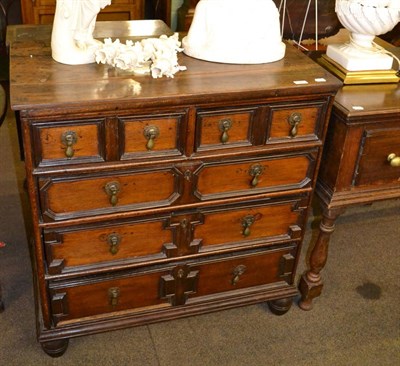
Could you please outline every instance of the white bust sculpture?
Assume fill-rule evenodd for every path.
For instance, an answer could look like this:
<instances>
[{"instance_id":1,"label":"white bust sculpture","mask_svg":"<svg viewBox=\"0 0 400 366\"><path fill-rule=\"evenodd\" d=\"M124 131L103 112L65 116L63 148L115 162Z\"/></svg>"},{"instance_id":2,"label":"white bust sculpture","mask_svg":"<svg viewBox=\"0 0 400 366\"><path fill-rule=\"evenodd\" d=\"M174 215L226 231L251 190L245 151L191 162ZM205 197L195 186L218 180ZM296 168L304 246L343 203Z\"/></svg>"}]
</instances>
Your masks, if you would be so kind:
<instances>
[{"instance_id":1,"label":"white bust sculpture","mask_svg":"<svg viewBox=\"0 0 400 366\"><path fill-rule=\"evenodd\" d=\"M111 0L57 0L51 40L52 55L53 59L61 63L73 65L92 63L95 62L95 51L101 43L93 39L93 33L97 16L102 9L111 4Z\"/></svg>"},{"instance_id":2,"label":"white bust sculpture","mask_svg":"<svg viewBox=\"0 0 400 366\"><path fill-rule=\"evenodd\" d=\"M184 51L187 55L204 60L226 63L247 64L267 63L279 60L284 57L286 47L282 40L280 28L279 12L273 0L202 0L197 4L192 24L187 35L182 42Z\"/></svg>"}]
</instances>

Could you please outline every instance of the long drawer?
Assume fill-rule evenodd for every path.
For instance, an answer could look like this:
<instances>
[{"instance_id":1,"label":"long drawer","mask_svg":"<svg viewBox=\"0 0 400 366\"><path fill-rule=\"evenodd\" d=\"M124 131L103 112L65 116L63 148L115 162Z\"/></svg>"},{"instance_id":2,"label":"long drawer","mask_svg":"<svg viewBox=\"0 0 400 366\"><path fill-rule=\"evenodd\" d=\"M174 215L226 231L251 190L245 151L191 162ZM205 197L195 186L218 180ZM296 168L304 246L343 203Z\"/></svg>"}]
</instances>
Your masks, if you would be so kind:
<instances>
[{"instance_id":1,"label":"long drawer","mask_svg":"<svg viewBox=\"0 0 400 366\"><path fill-rule=\"evenodd\" d=\"M231 252L235 250L272 245L300 239L306 215L308 196L274 200L252 201L239 205L222 206L185 212L176 212L166 215L143 217L113 224L107 222L89 226L69 227L43 231L48 273L52 275L103 270L118 266L141 266L191 255L209 255L217 251Z\"/></svg>"},{"instance_id":2,"label":"long drawer","mask_svg":"<svg viewBox=\"0 0 400 366\"><path fill-rule=\"evenodd\" d=\"M274 192L282 192L309 188L314 177L314 169L316 158L316 151L311 150L287 154L224 160L212 160L201 162L163 166L156 168L146 168L125 172L120 171L97 175L55 176L39 178L39 187L42 212L44 221L53 221L63 220L75 217L90 216L101 214L170 206L220 199L249 196Z\"/></svg>"},{"instance_id":3,"label":"long drawer","mask_svg":"<svg viewBox=\"0 0 400 366\"><path fill-rule=\"evenodd\" d=\"M109 277L84 278L80 280L57 283L50 283L49 290L54 324L60 326L65 322L90 320L95 315L97 320L102 317L124 313L141 313L169 307L198 303L203 301L209 303L215 300L228 299L237 295L260 291L264 293L270 288L291 285L294 271L297 246L293 245L287 245L278 249L260 250L227 257L217 257L203 261L191 262L138 271L119 276L115 274Z\"/></svg>"}]
</instances>

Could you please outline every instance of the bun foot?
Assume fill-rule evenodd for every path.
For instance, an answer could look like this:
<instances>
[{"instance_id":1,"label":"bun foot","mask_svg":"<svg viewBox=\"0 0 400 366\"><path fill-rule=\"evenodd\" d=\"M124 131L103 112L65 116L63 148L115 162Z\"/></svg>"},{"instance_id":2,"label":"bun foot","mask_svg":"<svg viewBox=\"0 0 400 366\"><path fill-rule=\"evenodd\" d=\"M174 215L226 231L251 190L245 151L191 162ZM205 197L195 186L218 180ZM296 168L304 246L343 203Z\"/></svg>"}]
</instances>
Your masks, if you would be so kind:
<instances>
[{"instance_id":1,"label":"bun foot","mask_svg":"<svg viewBox=\"0 0 400 366\"><path fill-rule=\"evenodd\" d=\"M62 340L58 340L46 342L41 343L42 349L43 349L45 353L54 358L62 356L64 354L68 347L69 341L69 339L60 339Z\"/></svg>"},{"instance_id":2,"label":"bun foot","mask_svg":"<svg viewBox=\"0 0 400 366\"><path fill-rule=\"evenodd\" d=\"M268 306L272 313L276 315L283 315L288 312L291 307L293 302L293 298L283 298L285 299L272 300L267 302Z\"/></svg>"}]
</instances>

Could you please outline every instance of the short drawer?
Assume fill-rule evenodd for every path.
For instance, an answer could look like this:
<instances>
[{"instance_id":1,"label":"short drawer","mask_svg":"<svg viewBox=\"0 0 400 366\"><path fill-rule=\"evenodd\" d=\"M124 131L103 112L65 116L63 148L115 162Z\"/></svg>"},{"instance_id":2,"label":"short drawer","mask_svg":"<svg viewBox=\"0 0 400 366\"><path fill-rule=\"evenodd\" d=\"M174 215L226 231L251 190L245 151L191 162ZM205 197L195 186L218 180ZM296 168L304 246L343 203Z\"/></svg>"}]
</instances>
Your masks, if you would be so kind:
<instances>
[{"instance_id":1,"label":"short drawer","mask_svg":"<svg viewBox=\"0 0 400 366\"><path fill-rule=\"evenodd\" d=\"M194 172L194 194L199 200L204 200L256 194L289 190L298 189L309 187L313 178L316 152L308 152L310 153L301 152L301 153L286 155L275 155L266 157L227 161L220 161L206 162Z\"/></svg>"},{"instance_id":2,"label":"short drawer","mask_svg":"<svg viewBox=\"0 0 400 366\"><path fill-rule=\"evenodd\" d=\"M255 105L250 107L203 110L198 110L196 116L196 121L195 150L201 153L201 151L227 149L244 146L252 146L254 142L254 129L260 118L260 108Z\"/></svg>"},{"instance_id":3,"label":"short drawer","mask_svg":"<svg viewBox=\"0 0 400 366\"><path fill-rule=\"evenodd\" d=\"M90 320L90 317L106 317L116 313L122 314L151 312L186 304L189 308L191 304L204 302L208 304L223 299L229 302L230 297L234 302L234 297L239 291L242 297L249 293L261 293L265 296L269 289L275 289L279 286L286 287L293 282L293 275L296 263L297 247L289 245L276 249L249 252L226 258L211 258L198 262L190 262L169 266L162 269L150 268L118 276L88 278L62 283L50 283L49 287L52 315L55 325L61 325L65 322Z\"/></svg>"},{"instance_id":4,"label":"short drawer","mask_svg":"<svg viewBox=\"0 0 400 366\"><path fill-rule=\"evenodd\" d=\"M319 102L303 104L299 103L271 105L269 109L269 125L268 123L266 142L268 144L290 142L309 140L311 141L320 139L322 136L323 119L326 111L326 101L321 101Z\"/></svg>"},{"instance_id":5,"label":"short drawer","mask_svg":"<svg viewBox=\"0 0 400 366\"><path fill-rule=\"evenodd\" d=\"M31 127L32 131L33 145L36 166L47 166L62 165L105 161L105 119L88 120L80 121L75 120L71 121L36 123L34 122Z\"/></svg>"},{"instance_id":6,"label":"short drawer","mask_svg":"<svg viewBox=\"0 0 400 366\"><path fill-rule=\"evenodd\" d=\"M395 128L365 129L360 145L359 157L355 171L354 182L355 186L376 185L386 185L400 184L400 128L396 127Z\"/></svg>"},{"instance_id":7,"label":"short drawer","mask_svg":"<svg viewBox=\"0 0 400 366\"><path fill-rule=\"evenodd\" d=\"M191 212L178 212L158 217L145 217L112 225L108 223L79 227L69 227L43 231L48 272L52 275L110 268L120 265L129 266L156 263L161 259L178 258L189 255L208 254L219 251L231 252L240 248L246 249L283 243L300 239L306 215L308 197L250 202L245 204L201 209Z\"/></svg>"},{"instance_id":8,"label":"short drawer","mask_svg":"<svg viewBox=\"0 0 400 366\"><path fill-rule=\"evenodd\" d=\"M74 176L70 177L49 177L39 179L40 202L44 221L59 220L92 215L155 207L169 206L180 196L181 190L177 173L173 167L166 167L149 170L137 170L133 173L127 172L115 172L108 174Z\"/></svg>"},{"instance_id":9,"label":"short drawer","mask_svg":"<svg viewBox=\"0 0 400 366\"><path fill-rule=\"evenodd\" d=\"M186 123L186 111L175 112L175 113L144 116L119 117L119 129L120 152L121 160L140 159L148 159L160 157L164 158L183 155L184 147L184 136L186 135L184 130Z\"/></svg>"}]
</instances>

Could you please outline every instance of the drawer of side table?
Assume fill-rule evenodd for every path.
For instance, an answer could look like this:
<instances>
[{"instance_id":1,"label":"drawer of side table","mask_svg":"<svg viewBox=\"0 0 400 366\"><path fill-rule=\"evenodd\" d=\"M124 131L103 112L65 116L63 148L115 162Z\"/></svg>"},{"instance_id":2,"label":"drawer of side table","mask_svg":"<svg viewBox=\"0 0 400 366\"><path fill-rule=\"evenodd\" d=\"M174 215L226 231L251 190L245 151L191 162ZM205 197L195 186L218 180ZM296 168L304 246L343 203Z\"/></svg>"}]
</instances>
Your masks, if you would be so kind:
<instances>
[{"instance_id":1,"label":"drawer of side table","mask_svg":"<svg viewBox=\"0 0 400 366\"><path fill-rule=\"evenodd\" d=\"M176 259L187 255L208 254L219 251L231 252L240 248L245 249L276 244L300 239L305 219L308 196L280 200L249 202L239 206L217 207L189 212L178 212L158 217L141 218L119 224L101 223L89 226L60 228L44 231L44 239L48 272L53 275L64 273L78 273L83 271L104 269L123 264L124 266L141 265L158 262L167 258Z\"/></svg>"},{"instance_id":2,"label":"drawer of side table","mask_svg":"<svg viewBox=\"0 0 400 366\"><path fill-rule=\"evenodd\" d=\"M159 269L148 268L143 270L118 276L87 278L61 283L50 283L50 297L53 320L55 324L61 325L65 322L90 320L95 315L97 319L121 312L125 314L158 310L179 305L210 301L210 296L229 299L239 292L243 295L247 292L261 291L265 294L271 284L284 286L292 282L292 275L295 268L296 246L288 245L281 248L250 252L225 258L218 257L198 262L183 263Z\"/></svg>"},{"instance_id":3,"label":"drawer of side table","mask_svg":"<svg viewBox=\"0 0 400 366\"><path fill-rule=\"evenodd\" d=\"M178 175L173 167L162 167L164 168L138 170L133 173L127 172L115 172L108 174L74 176L70 177L48 177L39 179L40 202L44 221L69 219L75 217L89 216L97 214L126 211L143 208L169 206L180 197L181 189L179 182Z\"/></svg>"},{"instance_id":4,"label":"drawer of side table","mask_svg":"<svg viewBox=\"0 0 400 366\"><path fill-rule=\"evenodd\" d=\"M400 128L394 127L395 128L366 129L361 140L360 147L359 158L355 171L354 182L356 186L383 184L400 184ZM394 160L390 163L390 157L391 153ZM395 161L399 161L398 165Z\"/></svg>"},{"instance_id":5,"label":"drawer of side table","mask_svg":"<svg viewBox=\"0 0 400 366\"><path fill-rule=\"evenodd\" d=\"M80 163L97 162L101 162L105 161L105 119L89 119L82 121L74 120L70 121L33 123L31 127L32 131L33 144L35 153L35 162L36 166L45 166L64 165Z\"/></svg>"}]
</instances>

